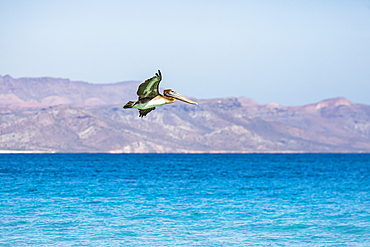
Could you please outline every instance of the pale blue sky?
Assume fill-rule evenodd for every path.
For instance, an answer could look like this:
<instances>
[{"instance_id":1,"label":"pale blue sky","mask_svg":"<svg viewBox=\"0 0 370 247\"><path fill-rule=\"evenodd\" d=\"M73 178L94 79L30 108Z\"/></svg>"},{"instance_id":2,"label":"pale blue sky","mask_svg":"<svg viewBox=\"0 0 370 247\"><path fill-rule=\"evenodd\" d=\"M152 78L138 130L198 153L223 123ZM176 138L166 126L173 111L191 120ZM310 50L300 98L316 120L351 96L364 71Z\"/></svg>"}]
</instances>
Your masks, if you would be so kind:
<instances>
[{"instance_id":1,"label":"pale blue sky","mask_svg":"<svg viewBox=\"0 0 370 247\"><path fill-rule=\"evenodd\" d=\"M324 99L343 96L355 103L370 104L370 1L303 0L299 1L143 1L10 1L0 0L0 74L15 77L58 77L95 83L107 83L131 80L144 80L153 75L160 68L163 74L162 88L171 88L184 95L200 98L243 96L252 98L261 104L273 102L286 106L314 103Z\"/></svg>"}]
</instances>

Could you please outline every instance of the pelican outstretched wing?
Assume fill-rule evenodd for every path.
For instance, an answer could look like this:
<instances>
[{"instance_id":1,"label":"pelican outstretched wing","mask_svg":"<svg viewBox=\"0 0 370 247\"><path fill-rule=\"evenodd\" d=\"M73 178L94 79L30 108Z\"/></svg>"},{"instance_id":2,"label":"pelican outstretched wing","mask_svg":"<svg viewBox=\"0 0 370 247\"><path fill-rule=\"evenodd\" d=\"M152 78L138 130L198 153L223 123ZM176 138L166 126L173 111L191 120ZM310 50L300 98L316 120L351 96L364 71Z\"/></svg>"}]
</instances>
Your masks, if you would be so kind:
<instances>
[{"instance_id":1,"label":"pelican outstretched wing","mask_svg":"<svg viewBox=\"0 0 370 247\"><path fill-rule=\"evenodd\" d=\"M156 96L159 95L159 84L162 78L160 70L159 69L157 74L153 77L149 79L148 79L140 85L137 91L137 95L139 96L139 99L150 97L151 98Z\"/></svg>"}]
</instances>

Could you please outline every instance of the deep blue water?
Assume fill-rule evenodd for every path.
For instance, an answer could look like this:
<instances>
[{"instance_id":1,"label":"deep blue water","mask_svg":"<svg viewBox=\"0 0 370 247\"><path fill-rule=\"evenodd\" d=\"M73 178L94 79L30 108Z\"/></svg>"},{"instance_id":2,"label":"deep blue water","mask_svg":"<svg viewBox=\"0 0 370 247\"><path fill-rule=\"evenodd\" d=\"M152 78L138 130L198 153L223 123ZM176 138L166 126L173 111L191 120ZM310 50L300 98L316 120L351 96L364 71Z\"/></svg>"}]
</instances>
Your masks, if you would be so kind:
<instances>
[{"instance_id":1,"label":"deep blue water","mask_svg":"<svg viewBox=\"0 0 370 247\"><path fill-rule=\"evenodd\" d=\"M224 154L220 155L200 154L118 154L0 154L0 246L7 246L236 246L370 246L370 154Z\"/></svg>"}]
</instances>

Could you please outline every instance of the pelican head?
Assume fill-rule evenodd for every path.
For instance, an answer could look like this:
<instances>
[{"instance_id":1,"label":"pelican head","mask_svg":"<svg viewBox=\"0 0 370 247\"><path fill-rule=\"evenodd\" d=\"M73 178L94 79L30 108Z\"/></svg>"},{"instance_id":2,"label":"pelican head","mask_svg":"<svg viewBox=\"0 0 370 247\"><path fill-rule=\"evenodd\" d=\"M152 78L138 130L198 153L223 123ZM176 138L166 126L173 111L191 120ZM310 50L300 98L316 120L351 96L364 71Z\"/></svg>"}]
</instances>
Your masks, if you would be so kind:
<instances>
[{"instance_id":1,"label":"pelican head","mask_svg":"<svg viewBox=\"0 0 370 247\"><path fill-rule=\"evenodd\" d=\"M171 89L166 89L163 94L168 97L169 97L180 100L187 103L192 104L198 105L199 104L195 102L177 93Z\"/></svg>"}]
</instances>

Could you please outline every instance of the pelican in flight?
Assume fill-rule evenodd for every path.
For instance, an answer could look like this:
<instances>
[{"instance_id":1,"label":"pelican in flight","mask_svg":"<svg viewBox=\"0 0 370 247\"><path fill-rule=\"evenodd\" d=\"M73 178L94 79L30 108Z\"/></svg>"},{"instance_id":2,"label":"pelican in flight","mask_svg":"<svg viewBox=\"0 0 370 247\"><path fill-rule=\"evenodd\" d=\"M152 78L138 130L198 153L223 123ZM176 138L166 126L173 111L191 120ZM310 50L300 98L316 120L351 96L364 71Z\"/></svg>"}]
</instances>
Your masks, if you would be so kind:
<instances>
[{"instance_id":1,"label":"pelican in flight","mask_svg":"<svg viewBox=\"0 0 370 247\"><path fill-rule=\"evenodd\" d=\"M133 108L138 109L140 114L139 117L143 117L153 110L158 106L175 102L177 99L185 102L191 104L197 105L197 103L177 93L171 89L164 90L163 95L159 93L159 84L162 78L160 70L158 70L154 77L148 79L139 85L138 91L137 89L138 100L134 101L130 101L122 108Z\"/></svg>"}]
</instances>

